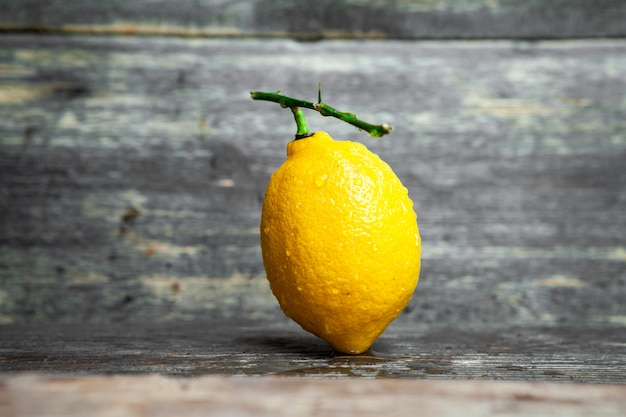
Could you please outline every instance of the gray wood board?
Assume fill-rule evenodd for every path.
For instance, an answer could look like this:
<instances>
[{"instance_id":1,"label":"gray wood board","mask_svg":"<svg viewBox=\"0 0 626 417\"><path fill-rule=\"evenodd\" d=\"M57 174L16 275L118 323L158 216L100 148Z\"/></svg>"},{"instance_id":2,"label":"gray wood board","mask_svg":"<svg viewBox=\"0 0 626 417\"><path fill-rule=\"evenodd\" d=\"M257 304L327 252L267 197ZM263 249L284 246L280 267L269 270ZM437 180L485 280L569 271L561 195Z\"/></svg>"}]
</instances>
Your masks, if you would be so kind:
<instances>
[{"instance_id":1,"label":"gray wood board","mask_svg":"<svg viewBox=\"0 0 626 417\"><path fill-rule=\"evenodd\" d=\"M626 45L625 41L509 42L318 42L115 37L4 36L0 38L0 242L0 321L5 323L174 321L201 318L275 319L283 317L266 283L260 254L258 225L265 184L285 157L285 144L295 134L291 114L275 104L251 101L249 90L278 91L315 101L317 82L322 83L324 101L340 109L354 111L365 121L391 123L396 128L390 137L376 140L336 120L309 115L312 129L329 131L335 138L362 141L389 163L405 183L415 203L424 244L421 280L412 303L398 320L401 325L537 325L626 326L626 211Z\"/></svg>"},{"instance_id":2,"label":"gray wood board","mask_svg":"<svg viewBox=\"0 0 626 417\"><path fill-rule=\"evenodd\" d=\"M532 0L472 0L460 1L444 0L382 1L374 0L290 0L286 1L256 0L223 1L219 0L185 0L173 2L157 0L51 2L44 0L3 0L0 4L0 29L44 32L93 33L173 34L184 36L288 36L306 39L356 37L441 39L460 38L525 38L529 39L599 37L622 37L626 35L626 3L621 0L588 1L584 0L550 1Z\"/></svg>"},{"instance_id":3,"label":"gray wood board","mask_svg":"<svg viewBox=\"0 0 626 417\"><path fill-rule=\"evenodd\" d=\"M154 373L173 376L195 377L204 375L309 377L314 378L387 378L441 380L491 380L626 384L626 334L618 329L579 326L462 328L438 327L422 328L393 325L374 345L371 350L361 355L349 356L338 354L322 341L306 333L285 319L268 322L232 320L222 322L201 320L165 324L161 323L98 325L0 325L0 372L14 374L33 372L49 374L69 373L74 375L131 374Z\"/></svg>"}]
</instances>

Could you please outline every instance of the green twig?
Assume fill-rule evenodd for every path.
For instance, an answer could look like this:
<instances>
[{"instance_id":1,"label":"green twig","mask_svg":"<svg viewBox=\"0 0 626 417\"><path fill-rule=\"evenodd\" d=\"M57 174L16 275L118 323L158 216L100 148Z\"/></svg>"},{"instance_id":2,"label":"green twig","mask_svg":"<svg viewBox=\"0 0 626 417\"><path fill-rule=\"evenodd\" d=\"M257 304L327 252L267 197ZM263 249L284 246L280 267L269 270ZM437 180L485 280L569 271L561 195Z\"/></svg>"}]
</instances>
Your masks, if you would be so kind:
<instances>
[{"instance_id":1,"label":"green twig","mask_svg":"<svg viewBox=\"0 0 626 417\"><path fill-rule=\"evenodd\" d=\"M297 126L296 139L302 139L311 136L312 134L308 128L308 127L304 113L300 107L292 107L291 109L293 113L295 122Z\"/></svg>"},{"instance_id":2,"label":"green twig","mask_svg":"<svg viewBox=\"0 0 626 417\"><path fill-rule=\"evenodd\" d=\"M284 108L291 108L298 124L298 116L293 109L306 108L317 111L323 116L329 116L337 118L358 128L367 131L372 137L381 137L391 132L392 127L385 123L379 125L375 125L359 120L355 114L346 112L342 112L326 104L321 102L321 93L318 89L318 102L316 103L290 97L282 95L278 93L256 92L251 92L251 98L255 100L259 100L275 102L279 104ZM298 125L298 134L300 134L301 125ZM307 128L305 134L309 134Z\"/></svg>"}]
</instances>

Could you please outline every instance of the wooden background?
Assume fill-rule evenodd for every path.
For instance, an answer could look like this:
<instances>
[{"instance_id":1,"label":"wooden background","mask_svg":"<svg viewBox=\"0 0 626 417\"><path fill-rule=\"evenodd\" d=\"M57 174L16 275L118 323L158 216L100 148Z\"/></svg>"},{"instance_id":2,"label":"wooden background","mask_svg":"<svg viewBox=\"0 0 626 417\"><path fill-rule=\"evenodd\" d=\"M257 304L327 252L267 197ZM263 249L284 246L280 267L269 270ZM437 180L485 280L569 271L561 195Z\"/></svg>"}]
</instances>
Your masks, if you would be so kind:
<instances>
[{"instance_id":1,"label":"wooden background","mask_svg":"<svg viewBox=\"0 0 626 417\"><path fill-rule=\"evenodd\" d=\"M422 367L410 377L567 380L624 383L626 365L626 3L617 0L552 2L500 0L450 1L180 1L64 2L1 0L0 11L0 371L41 370L44 357L52 371L127 372L147 357L161 365L139 371L175 374L177 346L164 342L168 333L194 347L185 372L265 374L323 357L320 375L335 375L336 365L324 346L284 318L269 290L261 261L258 226L264 189L271 173L281 164L294 129L290 114L275 104L251 101L250 90L277 91L315 101L319 81L327 103L374 123L388 122L396 128L390 136L375 140L338 121L309 114L310 125L339 139L362 141L395 169L415 202L424 246L421 279L412 303L381 339L378 350L424 358L435 372ZM110 367L79 348L85 344L104 354L118 343L135 345L135 355ZM252 371L241 361L224 362L224 358L253 350L262 367ZM447 346L462 358L452 373L440 353ZM482 371L469 365L477 353L495 362L481 362ZM387 375L399 376L406 362L395 361ZM533 371L531 358L547 365L543 372ZM214 356L201 358L201 350L213 343ZM147 354L160 342L161 361ZM370 365L351 363L357 374ZM115 335L130 334L122 343Z\"/></svg>"},{"instance_id":2,"label":"wooden background","mask_svg":"<svg viewBox=\"0 0 626 417\"><path fill-rule=\"evenodd\" d=\"M264 189L270 174L284 160L286 143L294 134L292 116L275 104L251 101L248 90L281 90L294 96L315 98L317 81L322 81L325 99L335 107L353 110L365 120L395 125L392 135L379 141L335 120L309 115L314 129L326 129L337 138L363 141L392 165L414 198L424 242L423 270L417 296L402 319L422 323L494 322L525 323L598 322L625 325L625 134L626 48L621 41L585 41L531 44L515 42L351 42L301 43L290 41L6 35L0 38L3 59L1 151L2 177L2 319L3 323L158 320L238 316L281 317L267 289L260 255L258 225Z\"/></svg>"},{"instance_id":3,"label":"wooden background","mask_svg":"<svg viewBox=\"0 0 626 417\"><path fill-rule=\"evenodd\" d=\"M294 37L308 40L339 37L360 38L446 39L483 39L487 38L532 39L553 39L625 37L626 4L621 0L563 0L559 1L521 0L321 0L314 1L300 0L182 0L175 2L160 0L114 0L103 2L80 0L69 2L37 0L3 0L0 4L0 28L6 30L39 32L84 33L170 34L191 36L202 35L270 37Z\"/></svg>"}]
</instances>

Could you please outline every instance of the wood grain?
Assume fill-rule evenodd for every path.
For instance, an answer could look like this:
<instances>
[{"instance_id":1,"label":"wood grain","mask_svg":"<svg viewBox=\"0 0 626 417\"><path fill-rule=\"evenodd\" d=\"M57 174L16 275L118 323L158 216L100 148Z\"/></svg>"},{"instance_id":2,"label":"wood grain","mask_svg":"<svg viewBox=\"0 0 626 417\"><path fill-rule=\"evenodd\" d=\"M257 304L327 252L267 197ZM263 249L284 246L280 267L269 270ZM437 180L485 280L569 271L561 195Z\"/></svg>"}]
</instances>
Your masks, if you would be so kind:
<instances>
[{"instance_id":1,"label":"wood grain","mask_svg":"<svg viewBox=\"0 0 626 417\"><path fill-rule=\"evenodd\" d=\"M292 116L274 104L250 101L249 90L280 90L291 95L315 99L317 81L321 81L326 102L340 109L353 111L366 121L391 123L396 129L388 139L375 140L337 121L310 115L312 129L329 131L336 138L362 141L393 166L414 199L424 244L422 277L413 301L399 321L429 325L477 324L544 325L575 324L623 327L626 323L626 246L625 241L626 159L626 47L623 41L517 42L347 42L300 43L289 41L193 40L165 38L4 36L0 38L0 176L0 322L11 323L144 321L243 316L264 319L282 317L265 281L258 241L258 224L265 183L284 158L285 144L293 135Z\"/></svg>"},{"instance_id":2,"label":"wood grain","mask_svg":"<svg viewBox=\"0 0 626 417\"><path fill-rule=\"evenodd\" d=\"M462 1L442 0L382 1L376 0L290 0L277 2L269 0L242 0L225 2L217 0L182 0L174 3L161 0L139 0L96 2L83 1L63 2L51 2L44 0L4 0L0 6L0 30L45 33L163 35L190 36L241 36L290 37L307 40L327 38L466 39L471 38L554 39L622 37L626 35L626 6L622 0L605 0L601 1L571 0L555 2L520 0L478 0Z\"/></svg>"},{"instance_id":3,"label":"wood grain","mask_svg":"<svg viewBox=\"0 0 626 417\"><path fill-rule=\"evenodd\" d=\"M593 386L534 383L406 381L389 380L377 381L358 380L347 384L337 380L318 380L275 378L248 379L236 378L208 377L181 380L156 376L60 377L41 377L25 375L8 379L0 378L0 409L6 417L21 417L46 415L52 417L85 415L87 410L91 416L123 415L134 416L226 415L233 416L399 416L417 413L431 415L498 416L620 416L626 404L626 386Z\"/></svg>"},{"instance_id":4,"label":"wood grain","mask_svg":"<svg viewBox=\"0 0 626 417\"><path fill-rule=\"evenodd\" d=\"M394 323L367 353L354 356L337 354L324 341L304 332L284 317L270 321L234 319L226 320L196 318L188 321L169 322L100 324L25 324L0 326L0 373L8 374L32 373L82 375L137 374L157 374L180 377L197 377L207 375L225 375L247 377L264 377L268 376L353 379L494 380L599 384L624 384L626 380L626 334L621 328L578 325L562 326L513 326L506 324L479 327L470 323L442 326Z\"/></svg>"},{"instance_id":5,"label":"wood grain","mask_svg":"<svg viewBox=\"0 0 626 417\"><path fill-rule=\"evenodd\" d=\"M74 1L2 0L0 10L0 416L324 415L621 416L626 408L626 3L620 0L547 2L514 0L429 1L183 0ZM329 104L375 123L389 122L396 128L391 136L378 141L336 121L310 115L309 125L341 139L362 141L395 169L414 199L424 245L421 280L411 304L366 354L344 357L282 315L265 279L259 246L258 225L265 184L285 157L285 143L295 134L291 114L272 104L251 101L249 90L277 91L315 101L318 81Z\"/></svg>"}]
</instances>

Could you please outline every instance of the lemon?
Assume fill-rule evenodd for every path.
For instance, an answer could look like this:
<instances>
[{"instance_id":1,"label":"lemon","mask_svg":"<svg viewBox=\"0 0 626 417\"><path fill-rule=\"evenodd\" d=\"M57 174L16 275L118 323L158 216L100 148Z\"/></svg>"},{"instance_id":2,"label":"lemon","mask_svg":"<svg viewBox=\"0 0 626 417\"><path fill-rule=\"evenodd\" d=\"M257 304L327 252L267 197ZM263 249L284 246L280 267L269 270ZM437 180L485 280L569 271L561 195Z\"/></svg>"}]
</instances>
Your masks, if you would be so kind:
<instances>
[{"instance_id":1,"label":"lemon","mask_svg":"<svg viewBox=\"0 0 626 417\"><path fill-rule=\"evenodd\" d=\"M326 132L318 132L309 137L288 142L286 162L271 176L264 199L260 229L263 261L272 291L285 314L307 331L323 339L338 351L353 354L365 352L407 305L411 299L419 278L421 245L416 215L407 190L389 166L362 144L348 141L335 141Z\"/></svg>"}]
</instances>

